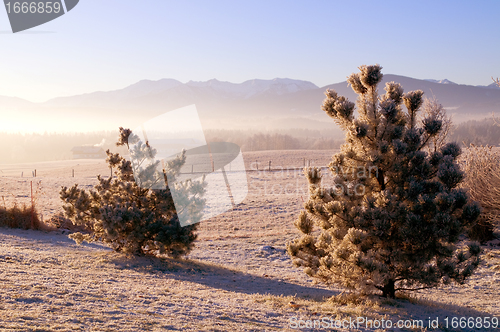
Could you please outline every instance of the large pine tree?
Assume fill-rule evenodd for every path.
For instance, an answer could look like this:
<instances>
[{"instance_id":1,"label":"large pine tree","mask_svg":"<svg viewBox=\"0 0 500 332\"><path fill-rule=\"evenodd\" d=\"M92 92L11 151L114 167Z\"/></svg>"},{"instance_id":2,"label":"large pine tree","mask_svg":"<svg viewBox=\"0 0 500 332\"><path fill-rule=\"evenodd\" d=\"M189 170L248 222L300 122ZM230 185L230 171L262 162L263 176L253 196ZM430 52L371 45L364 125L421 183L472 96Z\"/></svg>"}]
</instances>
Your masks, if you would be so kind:
<instances>
[{"instance_id":1,"label":"large pine tree","mask_svg":"<svg viewBox=\"0 0 500 332\"><path fill-rule=\"evenodd\" d=\"M358 95L356 104L328 89L322 108L346 133L346 142L339 153L334 155L329 166L333 179L328 185L318 168L306 169L310 196L295 224L302 234L300 238L288 243L288 251L296 265L304 267L307 274L329 283L334 283L365 292L381 291L384 296L393 298L397 290L413 290L432 287L453 281L463 283L479 264L479 245L458 246L459 235L479 217L480 209L476 203L470 201L465 190L456 188L464 175L455 162L461 151L456 143L448 143L435 152L427 153L425 147L442 129L442 120L431 116L419 121L417 115L423 102L421 90L404 93L401 85L391 82L385 85L385 94L379 96L377 87L383 76L379 65L359 67L360 72L351 75L347 81Z\"/></svg>"}]
</instances>

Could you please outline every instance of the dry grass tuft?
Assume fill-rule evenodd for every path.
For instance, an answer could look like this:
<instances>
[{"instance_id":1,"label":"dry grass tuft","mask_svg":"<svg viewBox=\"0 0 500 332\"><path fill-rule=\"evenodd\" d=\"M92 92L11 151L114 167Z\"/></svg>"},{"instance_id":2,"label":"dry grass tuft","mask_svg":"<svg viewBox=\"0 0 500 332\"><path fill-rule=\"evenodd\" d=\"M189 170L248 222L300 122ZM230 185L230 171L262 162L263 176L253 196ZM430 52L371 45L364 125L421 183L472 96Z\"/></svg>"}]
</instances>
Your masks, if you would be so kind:
<instances>
[{"instance_id":1,"label":"dry grass tuft","mask_svg":"<svg viewBox=\"0 0 500 332\"><path fill-rule=\"evenodd\" d=\"M328 301L336 305L358 305L363 304L367 301L365 297L360 294L352 292L353 293L342 293L338 295L332 296Z\"/></svg>"},{"instance_id":2,"label":"dry grass tuft","mask_svg":"<svg viewBox=\"0 0 500 332\"><path fill-rule=\"evenodd\" d=\"M43 222L39 218L35 208L32 209L31 207L24 204L20 206L15 203L10 207L0 207L0 226L12 228L30 229L39 230L45 229Z\"/></svg>"},{"instance_id":3,"label":"dry grass tuft","mask_svg":"<svg viewBox=\"0 0 500 332\"><path fill-rule=\"evenodd\" d=\"M35 193L33 196L31 204L19 204L15 201L8 207L3 195L2 198L3 206L0 207L0 226L14 228L48 231L52 231L56 229L44 223L42 219L40 219L40 215L37 210L37 196L42 193L41 181L36 184ZM15 197L12 193L11 195Z\"/></svg>"},{"instance_id":4,"label":"dry grass tuft","mask_svg":"<svg viewBox=\"0 0 500 332\"><path fill-rule=\"evenodd\" d=\"M493 232L494 228L500 226L500 155L499 151L494 149L490 146L476 146L472 144L469 148L465 149L461 157L460 164L466 176L461 186L468 189L471 198L481 204L483 211L477 223L469 232L469 236L474 239L483 242L494 239Z\"/></svg>"}]
</instances>

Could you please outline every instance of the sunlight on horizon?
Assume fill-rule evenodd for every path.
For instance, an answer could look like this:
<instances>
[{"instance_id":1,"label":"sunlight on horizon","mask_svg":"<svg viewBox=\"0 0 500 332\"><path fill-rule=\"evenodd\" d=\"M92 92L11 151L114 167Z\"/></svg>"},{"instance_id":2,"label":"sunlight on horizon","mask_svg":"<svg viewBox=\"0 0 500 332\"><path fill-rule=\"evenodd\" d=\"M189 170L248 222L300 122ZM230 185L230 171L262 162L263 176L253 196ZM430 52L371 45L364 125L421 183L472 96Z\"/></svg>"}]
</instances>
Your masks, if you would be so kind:
<instances>
[{"instance_id":1,"label":"sunlight on horizon","mask_svg":"<svg viewBox=\"0 0 500 332\"><path fill-rule=\"evenodd\" d=\"M85 133L101 131L118 131L118 127L97 123L99 122L89 123L83 123L79 121L70 122L66 121L55 121L41 117L43 116L35 117L23 118L21 114L16 116L4 116L0 124L0 133L14 133L29 134L36 133L40 134L49 133Z\"/></svg>"}]
</instances>

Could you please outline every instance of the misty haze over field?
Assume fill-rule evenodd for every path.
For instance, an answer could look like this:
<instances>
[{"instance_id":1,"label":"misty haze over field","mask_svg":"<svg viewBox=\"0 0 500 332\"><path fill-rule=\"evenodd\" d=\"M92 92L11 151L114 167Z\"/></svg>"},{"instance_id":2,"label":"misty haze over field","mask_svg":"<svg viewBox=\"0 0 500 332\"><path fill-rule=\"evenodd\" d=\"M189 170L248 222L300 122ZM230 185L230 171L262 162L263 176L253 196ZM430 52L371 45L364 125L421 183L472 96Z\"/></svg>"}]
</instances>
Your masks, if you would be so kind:
<instances>
[{"instance_id":1,"label":"misty haze over field","mask_svg":"<svg viewBox=\"0 0 500 332\"><path fill-rule=\"evenodd\" d=\"M137 128L146 121L172 110L195 104L208 141L232 141L248 151L280 149L326 149L339 148L345 135L321 109L325 89L332 89L354 101L356 96L346 81L321 87L307 81L277 78L272 80L254 79L237 84L214 79L204 82L189 81L185 83L172 79L162 79L157 81L143 80L119 90L55 98L42 103L34 103L15 97L0 97L0 107L3 117L0 127L3 137L0 144L2 154L1 163L72 159L71 149L77 145L99 146L104 149L113 148L118 127ZM494 84L487 86L458 85L448 80L422 80L389 74L384 76L384 82L394 81L401 84L406 92L422 88L427 98L436 98L447 110L456 124L469 120L479 120L489 117L500 108L500 89ZM474 141L464 133L454 138L460 141ZM190 133L174 133L180 138Z\"/></svg>"}]
</instances>

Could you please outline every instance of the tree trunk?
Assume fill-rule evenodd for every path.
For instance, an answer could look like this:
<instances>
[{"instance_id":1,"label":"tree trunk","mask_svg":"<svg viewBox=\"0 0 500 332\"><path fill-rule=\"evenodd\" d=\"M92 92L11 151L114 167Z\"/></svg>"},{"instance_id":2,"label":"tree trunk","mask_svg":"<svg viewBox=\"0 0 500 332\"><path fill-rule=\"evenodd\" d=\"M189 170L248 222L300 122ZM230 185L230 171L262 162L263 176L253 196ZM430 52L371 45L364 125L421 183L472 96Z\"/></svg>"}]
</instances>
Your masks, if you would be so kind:
<instances>
[{"instance_id":1,"label":"tree trunk","mask_svg":"<svg viewBox=\"0 0 500 332\"><path fill-rule=\"evenodd\" d=\"M388 280L382 289L383 295L384 297L389 298L395 298L395 281L391 279L392 280Z\"/></svg>"},{"instance_id":2,"label":"tree trunk","mask_svg":"<svg viewBox=\"0 0 500 332\"><path fill-rule=\"evenodd\" d=\"M383 171L378 169L377 180L380 186L381 190L385 190L385 175Z\"/></svg>"}]
</instances>

